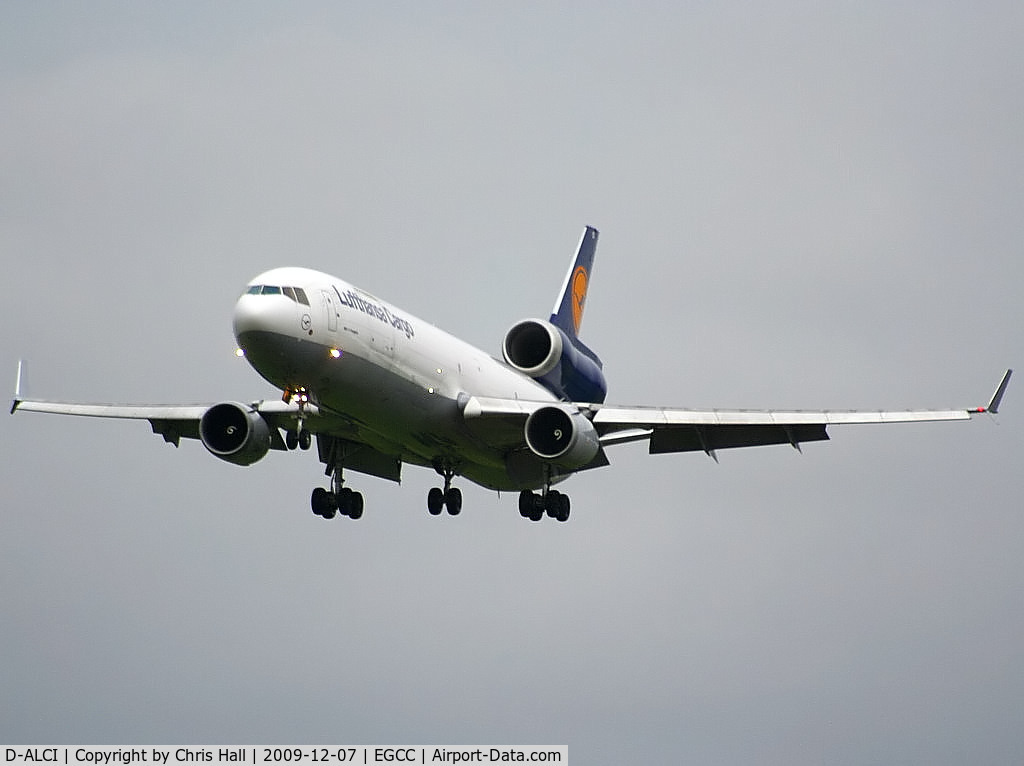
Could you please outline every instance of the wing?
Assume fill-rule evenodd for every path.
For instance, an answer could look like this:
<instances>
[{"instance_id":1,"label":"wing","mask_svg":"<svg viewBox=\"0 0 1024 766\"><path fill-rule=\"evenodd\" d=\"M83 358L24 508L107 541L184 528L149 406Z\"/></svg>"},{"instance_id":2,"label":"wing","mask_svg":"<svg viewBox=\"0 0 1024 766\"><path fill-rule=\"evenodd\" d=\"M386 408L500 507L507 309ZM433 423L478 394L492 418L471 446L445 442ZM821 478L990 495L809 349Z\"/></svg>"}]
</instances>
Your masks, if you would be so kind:
<instances>
[{"instance_id":1,"label":"wing","mask_svg":"<svg viewBox=\"0 0 1024 766\"><path fill-rule=\"evenodd\" d=\"M199 424L202 417L213 404L165 405L128 405L93 403L76 403L47 400L24 399L16 396L9 412L24 411L103 418L148 420L154 432L163 436L165 440L177 446L180 438L200 439ZM249 405L252 411L257 412L274 428L285 428L298 417L298 405L273 402L257 402ZM284 449L283 442L279 448L276 444L271 447Z\"/></svg>"},{"instance_id":2,"label":"wing","mask_svg":"<svg viewBox=\"0 0 1024 766\"><path fill-rule=\"evenodd\" d=\"M701 450L712 457L718 449L778 444L788 444L799 450L801 443L829 439L826 427L834 425L896 423L967 420L973 415L987 412L996 413L1012 372L1007 370L986 407L946 410L873 411L838 411L703 410L602 406L596 409L593 420L604 445L649 439L651 454Z\"/></svg>"},{"instance_id":3,"label":"wing","mask_svg":"<svg viewBox=\"0 0 1024 766\"><path fill-rule=\"evenodd\" d=\"M343 454L346 468L395 481L399 481L401 468L400 450L374 440L357 424L336 413L324 410L308 402L302 409L297 402L271 401L254 401L248 404L232 403L245 412L259 416L269 427L270 449L285 451L289 449L281 431L296 433L300 428L316 436L320 461L331 465ZM177 447L182 438L201 440L200 423L205 413L216 404L152 405L135 405L92 403L78 403L26 398L21 395L22 367L19 363L15 395L10 410L11 414L20 411L91 417L149 421L152 431Z\"/></svg>"},{"instance_id":4,"label":"wing","mask_svg":"<svg viewBox=\"0 0 1024 766\"><path fill-rule=\"evenodd\" d=\"M343 454L346 468L399 482L402 462L397 450L388 449L386 445L372 446L359 427L341 417L324 411L308 403L301 414L302 429L316 435L320 461L332 466ZM178 405L126 405L64 402L14 398L10 412L23 411L104 418L148 420L155 434L161 435L165 441L178 447L181 438L200 439L200 421L212 404ZM273 401L258 401L241 407L260 416L270 427L270 449L285 451L289 449L280 431L298 431L300 416L299 404Z\"/></svg>"},{"instance_id":5,"label":"wing","mask_svg":"<svg viewBox=\"0 0 1024 766\"><path fill-rule=\"evenodd\" d=\"M651 454L693 451L702 451L714 458L716 450L786 443L798 449L803 442L828 440L827 427L834 425L969 420L972 415L997 412L1012 372L1007 370L987 406L952 410L867 411L824 410L820 411L744 410L703 410L585 404L575 405L590 414L602 447L628 442L648 440ZM472 398L464 411L467 417L500 422L521 421L544 404L514 400Z\"/></svg>"}]
</instances>

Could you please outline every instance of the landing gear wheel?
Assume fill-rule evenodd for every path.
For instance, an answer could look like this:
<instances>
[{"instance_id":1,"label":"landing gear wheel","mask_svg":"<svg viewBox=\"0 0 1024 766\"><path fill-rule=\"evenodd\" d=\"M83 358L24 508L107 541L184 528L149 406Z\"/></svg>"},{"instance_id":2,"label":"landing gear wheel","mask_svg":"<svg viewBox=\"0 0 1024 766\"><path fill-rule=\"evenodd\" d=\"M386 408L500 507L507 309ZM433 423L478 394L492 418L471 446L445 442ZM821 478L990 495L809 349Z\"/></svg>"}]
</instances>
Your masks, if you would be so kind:
<instances>
[{"instance_id":1,"label":"landing gear wheel","mask_svg":"<svg viewBox=\"0 0 1024 766\"><path fill-rule=\"evenodd\" d=\"M570 512L570 496L562 494L561 497L557 515L555 516L556 520L563 523L569 520Z\"/></svg>"},{"instance_id":2,"label":"landing gear wheel","mask_svg":"<svg viewBox=\"0 0 1024 766\"><path fill-rule=\"evenodd\" d=\"M312 491L311 498L311 508L314 515L326 518L333 518L336 508L335 504L329 492L325 489L321 487L317 487Z\"/></svg>"},{"instance_id":3,"label":"landing gear wheel","mask_svg":"<svg viewBox=\"0 0 1024 766\"><path fill-rule=\"evenodd\" d=\"M354 520L359 519L363 515L364 501L362 494L346 487L341 489L337 497L337 503L341 514Z\"/></svg>"},{"instance_id":4,"label":"landing gear wheel","mask_svg":"<svg viewBox=\"0 0 1024 766\"><path fill-rule=\"evenodd\" d=\"M336 499L339 512L344 516L350 516L350 512L352 504L353 489L343 488L336 495Z\"/></svg>"},{"instance_id":5,"label":"landing gear wheel","mask_svg":"<svg viewBox=\"0 0 1024 766\"><path fill-rule=\"evenodd\" d=\"M351 519L356 520L362 517L364 508L364 500L361 493L353 491L351 496L348 515Z\"/></svg>"},{"instance_id":6,"label":"landing gear wheel","mask_svg":"<svg viewBox=\"0 0 1024 766\"><path fill-rule=\"evenodd\" d=\"M518 505L520 514L523 518L530 518L533 512L535 494L532 492L527 490L520 493Z\"/></svg>"},{"instance_id":7,"label":"landing gear wheel","mask_svg":"<svg viewBox=\"0 0 1024 766\"><path fill-rule=\"evenodd\" d=\"M435 487L429 490L427 498L427 507L430 514L435 516L440 515L444 507L446 498L442 489Z\"/></svg>"},{"instance_id":8,"label":"landing gear wheel","mask_svg":"<svg viewBox=\"0 0 1024 766\"><path fill-rule=\"evenodd\" d=\"M456 516L461 512L463 500L461 490L457 488L449 488L445 494L445 503L449 515Z\"/></svg>"},{"instance_id":9,"label":"landing gear wheel","mask_svg":"<svg viewBox=\"0 0 1024 766\"><path fill-rule=\"evenodd\" d=\"M288 450L295 450L299 444L299 434L294 431L286 431L285 443Z\"/></svg>"},{"instance_id":10,"label":"landing gear wheel","mask_svg":"<svg viewBox=\"0 0 1024 766\"><path fill-rule=\"evenodd\" d=\"M557 518L558 511L560 507L562 494L556 490L550 490L544 498L544 506L546 514L551 518Z\"/></svg>"},{"instance_id":11,"label":"landing gear wheel","mask_svg":"<svg viewBox=\"0 0 1024 766\"><path fill-rule=\"evenodd\" d=\"M521 516L535 522L540 521L543 517L545 510L544 497L534 492L529 491L525 491L520 494L519 503L519 508Z\"/></svg>"},{"instance_id":12,"label":"landing gear wheel","mask_svg":"<svg viewBox=\"0 0 1024 766\"><path fill-rule=\"evenodd\" d=\"M297 445L303 450L309 450L312 443L312 436L311 432L304 430L298 432L297 437Z\"/></svg>"},{"instance_id":13,"label":"landing gear wheel","mask_svg":"<svg viewBox=\"0 0 1024 766\"><path fill-rule=\"evenodd\" d=\"M561 522L567 521L570 513L570 504L569 497L556 490L550 490L544 500L545 510L548 516Z\"/></svg>"}]
</instances>

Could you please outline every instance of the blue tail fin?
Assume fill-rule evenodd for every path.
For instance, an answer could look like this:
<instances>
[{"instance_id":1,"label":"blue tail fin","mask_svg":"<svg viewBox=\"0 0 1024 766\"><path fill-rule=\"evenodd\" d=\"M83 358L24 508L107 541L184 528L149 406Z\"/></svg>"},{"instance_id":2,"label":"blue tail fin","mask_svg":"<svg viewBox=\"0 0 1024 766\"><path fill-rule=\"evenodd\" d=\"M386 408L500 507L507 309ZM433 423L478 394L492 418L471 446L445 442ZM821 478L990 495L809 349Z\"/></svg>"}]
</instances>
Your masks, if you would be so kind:
<instances>
[{"instance_id":1,"label":"blue tail fin","mask_svg":"<svg viewBox=\"0 0 1024 766\"><path fill-rule=\"evenodd\" d=\"M574 260L570 267L550 318L551 323L563 331L573 341L577 338L583 315L599 233L595 228L587 226L581 237Z\"/></svg>"}]
</instances>

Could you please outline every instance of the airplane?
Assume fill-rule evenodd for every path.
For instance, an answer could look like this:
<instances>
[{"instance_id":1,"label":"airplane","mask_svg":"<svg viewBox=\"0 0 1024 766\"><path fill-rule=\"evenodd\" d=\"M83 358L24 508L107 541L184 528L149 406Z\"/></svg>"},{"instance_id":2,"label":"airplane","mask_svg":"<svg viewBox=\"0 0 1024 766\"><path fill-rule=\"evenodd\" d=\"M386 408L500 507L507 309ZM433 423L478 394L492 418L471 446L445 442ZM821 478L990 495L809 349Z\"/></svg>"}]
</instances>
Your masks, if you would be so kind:
<instances>
[{"instance_id":1,"label":"airplane","mask_svg":"<svg viewBox=\"0 0 1024 766\"><path fill-rule=\"evenodd\" d=\"M650 453L703 452L717 461L718 449L787 444L800 451L803 443L830 439L826 429L832 425L964 420L981 413L997 413L1013 370L1006 370L987 406L953 410L854 411L701 410L657 407L626 407L605 404L607 387L601 359L579 338L599 232L589 225L583 232L549 318L518 320L504 335L500 360L342 279L301 267L274 268L253 278L235 304L232 323L239 355L282 394L281 400L227 401L202 405L122 405L70 403L23 398L20 362L11 410L150 421L153 432L177 447L182 438L200 440L211 454L230 463L247 467L274 451L316 448L330 485L312 490L310 505L315 516L361 518L364 510L363 495L345 484L345 470L399 482L404 464L431 467L443 478L443 486L430 488L426 504L430 515L461 513L463 493L451 483L457 475L491 490L517 492L520 515L535 522L546 516L564 522L570 517L570 498L553 487L575 473L608 465L607 447L646 440Z\"/></svg>"}]
</instances>

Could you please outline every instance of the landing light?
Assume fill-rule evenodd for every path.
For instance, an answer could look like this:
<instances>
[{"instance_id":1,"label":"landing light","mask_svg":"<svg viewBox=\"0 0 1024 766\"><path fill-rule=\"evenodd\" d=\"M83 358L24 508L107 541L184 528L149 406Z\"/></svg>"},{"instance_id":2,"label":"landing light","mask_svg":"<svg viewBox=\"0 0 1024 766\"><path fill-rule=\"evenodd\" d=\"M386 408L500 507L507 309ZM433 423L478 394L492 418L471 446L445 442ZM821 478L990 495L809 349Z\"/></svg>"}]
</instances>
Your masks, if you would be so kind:
<instances>
[{"instance_id":1,"label":"landing light","mask_svg":"<svg viewBox=\"0 0 1024 766\"><path fill-rule=\"evenodd\" d=\"M236 348L235 353L234 351L235 356L239 358L243 358L245 355L245 351L241 348Z\"/></svg>"},{"instance_id":2,"label":"landing light","mask_svg":"<svg viewBox=\"0 0 1024 766\"><path fill-rule=\"evenodd\" d=\"M342 355L342 351L336 348L332 348L329 352L330 357L336 359L340 358Z\"/></svg>"}]
</instances>

